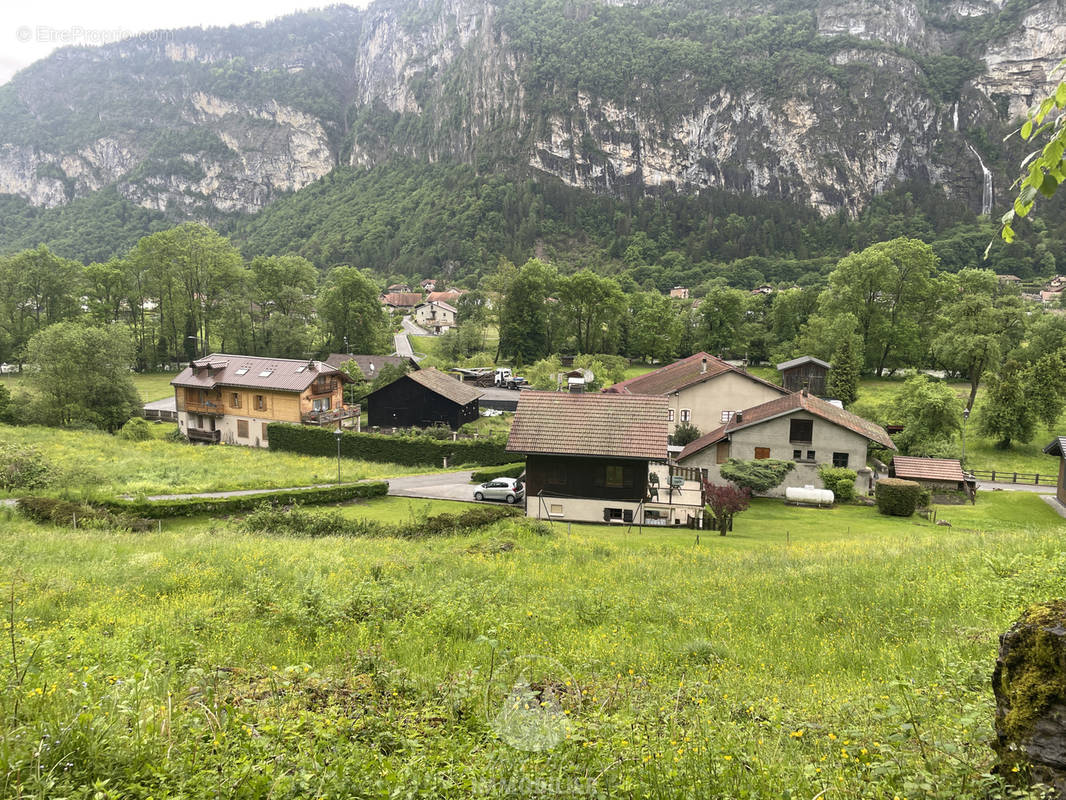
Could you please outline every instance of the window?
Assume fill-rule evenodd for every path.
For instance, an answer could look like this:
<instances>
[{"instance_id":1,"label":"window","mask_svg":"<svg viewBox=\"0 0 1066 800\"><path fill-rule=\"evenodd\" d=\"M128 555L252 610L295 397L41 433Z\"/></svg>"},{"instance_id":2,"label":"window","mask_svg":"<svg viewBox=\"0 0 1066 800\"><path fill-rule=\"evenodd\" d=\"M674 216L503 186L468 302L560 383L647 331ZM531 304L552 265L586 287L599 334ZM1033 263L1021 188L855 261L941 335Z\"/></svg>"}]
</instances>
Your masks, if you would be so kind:
<instances>
[{"instance_id":1,"label":"window","mask_svg":"<svg viewBox=\"0 0 1066 800\"><path fill-rule=\"evenodd\" d=\"M331 407L331 397L326 397L324 398L316 398L312 400L312 404L314 412L328 411Z\"/></svg>"},{"instance_id":2,"label":"window","mask_svg":"<svg viewBox=\"0 0 1066 800\"><path fill-rule=\"evenodd\" d=\"M295 373L299 374L303 372L307 369L307 365L302 365L295 368Z\"/></svg>"},{"instance_id":3,"label":"window","mask_svg":"<svg viewBox=\"0 0 1066 800\"><path fill-rule=\"evenodd\" d=\"M718 442L716 449L716 463L720 464L724 463L728 460L730 447L729 442L725 441L726 442Z\"/></svg>"},{"instance_id":4,"label":"window","mask_svg":"<svg viewBox=\"0 0 1066 800\"><path fill-rule=\"evenodd\" d=\"M690 422L691 413L689 409L682 409L680 412L680 418L682 422Z\"/></svg>"},{"instance_id":5,"label":"window","mask_svg":"<svg viewBox=\"0 0 1066 800\"><path fill-rule=\"evenodd\" d=\"M603 517L604 521L621 520L623 515L623 510L620 508L609 508L605 507L603 510Z\"/></svg>"},{"instance_id":6,"label":"window","mask_svg":"<svg viewBox=\"0 0 1066 800\"><path fill-rule=\"evenodd\" d=\"M675 413L673 409L669 409L668 412L668 421L672 423L675 419Z\"/></svg>"},{"instance_id":7,"label":"window","mask_svg":"<svg viewBox=\"0 0 1066 800\"><path fill-rule=\"evenodd\" d=\"M834 467L840 467L844 468L848 467L849 455L848 453L834 452L832 456L832 462Z\"/></svg>"},{"instance_id":8,"label":"window","mask_svg":"<svg viewBox=\"0 0 1066 800\"><path fill-rule=\"evenodd\" d=\"M271 376L273 371L272 369L265 369L258 374L258 377L262 378L266 378Z\"/></svg>"},{"instance_id":9,"label":"window","mask_svg":"<svg viewBox=\"0 0 1066 800\"><path fill-rule=\"evenodd\" d=\"M554 516L562 516L564 512L562 504L551 504L549 508L549 515Z\"/></svg>"},{"instance_id":10,"label":"window","mask_svg":"<svg viewBox=\"0 0 1066 800\"><path fill-rule=\"evenodd\" d=\"M793 461L798 461L802 459L802 450L794 449L792 457Z\"/></svg>"},{"instance_id":11,"label":"window","mask_svg":"<svg viewBox=\"0 0 1066 800\"><path fill-rule=\"evenodd\" d=\"M263 442L268 441L268 423L262 423L261 426L262 431L261 436Z\"/></svg>"},{"instance_id":12,"label":"window","mask_svg":"<svg viewBox=\"0 0 1066 800\"><path fill-rule=\"evenodd\" d=\"M246 375L249 371L249 367L241 367L235 371L235 375L241 376Z\"/></svg>"},{"instance_id":13,"label":"window","mask_svg":"<svg viewBox=\"0 0 1066 800\"><path fill-rule=\"evenodd\" d=\"M241 398L240 393L236 392L232 392L231 395L230 404L232 408L241 408Z\"/></svg>"},{"instance_id":14,"label":"window","mask_svg":"<svg viewBox=\"0 0 1066 800\"><path fill-rule=\"evenodd\" d=\"M813 450L806 450L806 460L814 462L816 459L816 452Z\"/></svg>"},{"instance_id":15,"label":"window","mask_svg":"<svg viewBox=\"0 0 1066 800\"><path fill-rule=\"evenodd\" d=\"M266 410L266 401L264 395L255 395L255 410Z\"/></svg>"},{"instance_id":16,"label":"window","mask_svg":"<svg viewBox=\"0 0 1066 800\"><path fill-rule=\"evenodd\" d=\"M754 450L754 458L757 460L770 458L770 448L766 447L756 447Z\"/></svg>"},{"instance_id":17,"label":"window","mask_svg":"<svg viewBox=\"0 0 1066 800\"><path fill-rule=\"evenodd\" d=\"M805 419L794 419L790 421L790 442L809 443L813 441L813 420Z\"/></svg>"},{"instance_id":18,"label":"window","mask_svg":"<svg viewBox=\"0 0 1066 800\"><path fill-rule=\"evenodd\" d=\"M621 488L627 485L625 479L625 468L619 465L608 465L606 468L606 486L613 488Z\"/></svg>"},{"instance_id":19,"label":"window","mask_svg":"<svg viewBox=\"0 0 1066 800\"><path fill-rule=\"evenodd\" d=\"M315 393L327 393L332 391L333 387L333 378L329 376L319 376L314 382L312 390Z\"/></svg>"},{"instance_id":20,"label":"window","mask_svg":"<svg viewBox=\"0 0 1066 800\"><path fill-rule=\"evenodd\" d=\"M249 436L249 425L247 420L237 420L237 437L247 439Z\"/></svg>"},{"instance_id":21,"label":"window","mask_svg":"<svg viewBox=\"0 0 1066 800\"><path fill-rule=\"evenodd\" d=\"M734 416L736 412L723 410L721 413L721 423L728 423Z\"/></svg>"}]
</instances>

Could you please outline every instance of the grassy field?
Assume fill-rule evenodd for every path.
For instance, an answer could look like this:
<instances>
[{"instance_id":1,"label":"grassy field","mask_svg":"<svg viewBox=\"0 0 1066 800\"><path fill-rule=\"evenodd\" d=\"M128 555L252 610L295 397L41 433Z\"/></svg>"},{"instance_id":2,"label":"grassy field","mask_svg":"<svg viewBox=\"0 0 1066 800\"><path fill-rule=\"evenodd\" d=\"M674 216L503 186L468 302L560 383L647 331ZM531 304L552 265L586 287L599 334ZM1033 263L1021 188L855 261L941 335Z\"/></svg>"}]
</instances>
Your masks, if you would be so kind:
<instances>
[{"instance_id":1,"label":"grassy field","mask_svg":"<svg viewBox=\"0 0 1066 800\"><path fill-rule=\"evenodd\" d=\"M993 708L989 680L997 638L1026 604L1061 593L1061 520L1033 495L982 494L977 506L941 510L955 528L881 517L867 507L809 511L758 500L726 538L667 530L639 533L598 526L545 529L509 520L469 537L411 541L271 538L244 533L236 521L172 520L160 533L128 534L37 527L1 510L0 553L5 596L13 592L15 659L20 677L4 696L0 737L0 794L6 797L149 798L547 797L985 798L997 795L988 745ZM344 513L386 519L446 510L450 505L388 498L346 507ZM0 667L13 675L7 644Z\"/></svg>"},{"instance_id":2,"label":"grassy field","mask_svg":"<svg viewBox=\"0 0 1066 800\"><path fill-rule=\"evenodd\" d=\"M334 482L337 478L337 459L265 451L249 447L229 446L198 446L161 438L143 442L129 442L104 433L85 431L67 431L36 426L16 427L0 425L0 441L36 446L60 474L55 487L76 494L130 495L223 491L254 488L282 488ZM343 481L351 481L434 471L428 468L363 462L342 458L341 469ZM172 424L157 423L152 426L154 431L166 433L175 429Z\"/></svg>"},{"instance_id":3,"label":"grassy field","mask_svg":"<svg viewBox=\"0 0 1066 800\"><path fill-rule=\"evenodd\" d=\"M176 373L168 372L166 373L131 373L131 377L141 396L143 402L150 402L168 397L173 396L173 387L169 386ZM26 378L25 374L9 374L0 376L0 384L6 385L12 391L19 389L28 389Z\"/></svg>"}]
</instances>

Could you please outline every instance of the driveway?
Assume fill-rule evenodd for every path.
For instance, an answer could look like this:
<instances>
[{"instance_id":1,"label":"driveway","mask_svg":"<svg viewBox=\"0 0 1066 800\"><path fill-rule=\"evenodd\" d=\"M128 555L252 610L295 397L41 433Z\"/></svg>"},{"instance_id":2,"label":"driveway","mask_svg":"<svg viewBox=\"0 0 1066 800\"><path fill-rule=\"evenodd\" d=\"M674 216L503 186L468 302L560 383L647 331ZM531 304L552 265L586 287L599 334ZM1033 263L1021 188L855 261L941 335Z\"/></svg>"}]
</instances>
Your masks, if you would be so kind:
<instances>
[{"instance_id":1,"label":"driveway","mask_svg":"<svg viewBox=\"0 0 1066 800\"><path fill-rule=\"evenodd\" d=\"M980 491L992 491L999 490L1015 492L1028 492L1046 495L1054 495L1057 487L1045 485L1038 486L1026 484L1020 484L1001 482L979 481L976 488Z\"/></svg>"},{"instance_id":2,"label":"driveway","mask_svg":"<svg viewBox=\"0 0 1066 800\"><path fill-rule=\"evenodd\" d=\"M427 336L432 335L427 331L413 322L410 316L404 316L402 319L402 324L403 332L409 335L420 336Z\"/></svg>"},{"instance_id":3,"label":"driveway","mask_svg":"<svg viewBox=\"0 0 1066 800\"><path fill-rule=\"evenodd\" d=\"M389 479L389 495L394 496L475 502L473 498L474 486L469 482L473 471L465 471L397 477Z\"/></svg>"}]
</instances>

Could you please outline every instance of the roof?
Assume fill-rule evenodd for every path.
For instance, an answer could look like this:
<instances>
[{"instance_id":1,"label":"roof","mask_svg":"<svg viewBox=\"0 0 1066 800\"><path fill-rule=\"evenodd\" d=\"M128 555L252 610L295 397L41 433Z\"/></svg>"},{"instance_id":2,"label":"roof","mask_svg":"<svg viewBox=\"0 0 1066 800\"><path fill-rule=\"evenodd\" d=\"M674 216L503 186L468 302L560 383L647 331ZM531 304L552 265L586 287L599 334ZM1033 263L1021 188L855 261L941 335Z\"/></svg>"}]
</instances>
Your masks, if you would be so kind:
<instances>
[{"instance_id":1,"label":"roof","mask_svg":"<svg viewBox=\"0 0 1066 800\"><path fill-rule=\"evenodd\" d=\"M700 352L649 373L617 383L604 389L604 393L614 393L644 395L666 395L729 372L733 372L772 388L783 394L788 393L783 387L764 380L705 352Z\"/></svg>"},{"instance_id":2,"label":"roof","mask_svg":"<svg viewBox=\"0 0 1066 800\"><path fill-rule=\"evenodd\" d=\"M464 406L479 399L483 392L457 380L432 367L428 367L408 374L404 377L417 383L429 390L459 405Z\"/></svg>"},{"instance_id":3,"label":"roof","mask_svg":"<svg viewBox=\"0 0 1066 800\"><path fill-rule=\"evenodd\" d=\"M349 382L350 378L335 367L321 361L301 359L282 359L226 354L213 354L204 358L194 361L170 382L175 386L209 389L221 386L268 389L280 391L303 392L319 375L337 375L342 381Z\"/></svg>"},{"instance_id":4,"label":"roof","mask_svg":"<svg viewBox=\"0 0 1066 800\"><path fill-rule=\"evenodd\" d=\"M437 300L428 300L415 307L420 308L423 306L435 305L443 309L457 314L457 309L453 306L446 302Z\"/></svg>"},{"instance_id":5,"label":"roof","mask_svg":"<svg viewBox=\"0 0 1066 800\"><path fill-rule=\"evenodd\" d=\"M462 291L454 289L442 291L436 291L428 293L426 300L432 302L449 301L458 299L463 293Z\"/></svg>"},{"instance_id":6,"label":"roof","mask_svg":"<svg viewBox=\"0 0 1066 800\"><path fill-rule=\"evenodd\" d=\"M1060 436L1047 445L1043 450L1044 453L1052 455L1058 455L1066 459L1066 436Z\"/></svg>"},{"instance_id":7,"label":"roof","mask_svg":"<svg viewBox=\"0 0 1066 800\"><path fill-rule=\"evenodd\" d=\"M860 435L882 446L895 450L895 445L883 427L806 392L796 392L741 411L726 424L703 436L686 446L678 459L684 459L727 437L734 432L769 420L801 411L807 412Z\"/></svg>"},{"instance_id":8,"label":"roof","mask_svg":"<svg viewBox=\"0 0 1066 800\"><path fill-rule=\"evenodd\" d=\"M777 369L781 371L811 363L818 365L827 369L831 368L830 364L822 360L812 356L802 356L797 358L777 364Z\"/></svg>"},{"instance_id":9,"label":"roof","mask_svg":"<svg viewBox=\"0 0 1066 800\"><path fill-rule=\"evenodd\" d=\"M422 302L422 295L418 292L392 292L382 295L381 300L383 304L399 307L413 307Z\"/></svg>"},{"instance_id":10,"label":"roof","mask_svg":"<svg viewBox=\"0 0 1066 800\"><path fill-rule=\"evenodd\" d=\"M962 482L966 480L959 459L947 459L899 456L893 456L892 467L895 477L911 479Z\"/></svg>"},{"instance_id":11,"label":"roof","mask_svg":"<svg viewBox=\"0 0 1066 800\"><path fill-rule=\"evenodd\" d=\"M580 394L523 390L520 395L507 446L508 451L529 454L548 454L619 458L639 460L664 460L667 456L668 426L667 415L669 400L665 397L593 393Z\"/></svg>"},{"instance_id":12,"label":"roof","mask_svg":"<svg viewBox=\"0 0 1066 800\"><path fill-rule=\"evenodd\" d=\"M372 379L384 365L393 365L418 369L417 363L411 357L359 354L331 353L324 362L339 369L347 361L356 361L365 378Z\"/></svg>"}]
</instances>

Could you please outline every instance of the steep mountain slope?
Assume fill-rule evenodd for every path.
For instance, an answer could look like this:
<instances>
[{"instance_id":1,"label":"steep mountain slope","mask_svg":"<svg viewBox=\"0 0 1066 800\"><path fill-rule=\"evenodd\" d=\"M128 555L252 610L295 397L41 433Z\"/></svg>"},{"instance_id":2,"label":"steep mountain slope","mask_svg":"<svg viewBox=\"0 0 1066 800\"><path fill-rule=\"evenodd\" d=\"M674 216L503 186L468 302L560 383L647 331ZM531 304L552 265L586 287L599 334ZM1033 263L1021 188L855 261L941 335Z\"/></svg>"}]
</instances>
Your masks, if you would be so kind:
<instances>
[{"instance_id":1,"label":"steep mountain slope","mask_svg":"<svg viewBox=\"0 0 1066 800\"><path fill-rule=\"evenodd\" d=\"M398 157L424 162L459 161L481 174L552 175L570 186L630 199L668 187L683 194L710 188L797 201L827 215L841 209L855 214L884 189L909 179L938 185L977 212L988 212L1011 164L999 143L1008 126L1049 83L1049 72L1066 52L1066 0L815 0L761 0L757 2L677 0L614 5L582 0L381 0L364 12L341 6L257 26L170 31L97 49L65 49L23 71L0 90L0 192L39 209L62 207L107 189L124 201L174 219L244 217L342 167L372 168Z\"/></svg>"}]
</instances>

